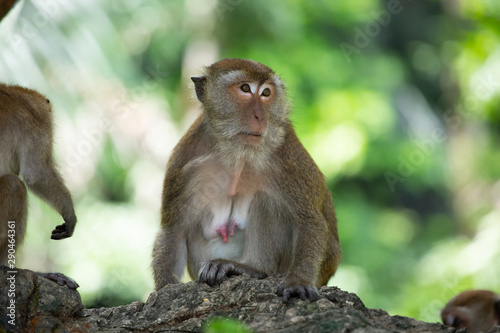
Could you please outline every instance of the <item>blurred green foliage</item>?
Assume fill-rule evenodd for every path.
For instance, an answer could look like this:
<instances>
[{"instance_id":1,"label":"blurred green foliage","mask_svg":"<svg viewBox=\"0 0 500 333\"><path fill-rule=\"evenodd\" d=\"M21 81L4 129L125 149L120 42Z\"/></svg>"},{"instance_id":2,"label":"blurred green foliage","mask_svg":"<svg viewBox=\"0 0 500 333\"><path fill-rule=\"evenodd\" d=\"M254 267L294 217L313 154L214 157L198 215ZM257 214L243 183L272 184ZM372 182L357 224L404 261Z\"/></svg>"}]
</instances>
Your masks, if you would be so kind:
<instances>
[{"instance_id":1,"label":"blurred green foliage","mask_svg":"<svg viewBox=\"0 0 500 333\"><path fill-rule=\"evenodd\" d=\"M235 320L229 319L214 319L207 323L204 327L202 332L209 333L251 333L252 331L246 326L239 322Z\"/></svg>"},{"instance_id":2,"label":"blurred green foliage","mask_svg":"<svg viewBox=\"0 0 500 333\"><path fill-rule=\"evenodd\" d=\"M202 67L224 57L250 58L268 65L283 77L293 104L292 119L299 137L325 174L334 196L344 259L330 284L358 294L367 306L427 321L439 321L439 309L455 294L467 288L500 289L500 107L500 6L496 0L456 1L363 0L343 1L188 0L184 1L29 1L23 0L0 25L0 78L37 89L52 99L57 125L57 156L76 202L79 224L73 238L59 242L49 242L49 233L61 218L46 205L31 196L28 236L23 254L24 268L63 271L77 280L86 306L110 306L146 298L151 289L150 251L159 223L160 194L164 168L171 150L196 115L197 105L190 96L189 76L198 74ZM214 323L207 331L218 331Z\"/></svg>"}]
</instances>

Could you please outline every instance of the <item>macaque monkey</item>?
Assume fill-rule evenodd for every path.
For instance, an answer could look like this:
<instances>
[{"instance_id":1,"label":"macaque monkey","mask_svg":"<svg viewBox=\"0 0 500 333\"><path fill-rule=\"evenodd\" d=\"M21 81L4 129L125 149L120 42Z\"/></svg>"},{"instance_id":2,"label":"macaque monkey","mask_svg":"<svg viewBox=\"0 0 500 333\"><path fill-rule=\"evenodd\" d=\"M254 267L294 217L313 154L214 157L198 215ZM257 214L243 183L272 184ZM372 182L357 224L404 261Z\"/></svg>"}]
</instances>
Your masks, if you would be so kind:
<instances>
[{"instance_id":1,"label":"macaque monkey","mask_svg":"<svg viewBox=\"0 0 500 333\"><path fill-rule=\"evenodd\" d=\"M53 155L53 118L50 101L36 91L17 86L11 86L0 83L0 264L14 266L16 261L11 257L13 246L19 248L25 235L27 215L27 193L25 183L29 189L48 203L62 215L64 223L55 227L50 238L58 240L72 236L77 221L74 210L72 198L54 164ZM43 276L74 289L78 286L75 282L59 273L39 273Z\"/></svg>"},{"instance_id":2,"label":"macaque monkey","mask_svg":"<svg viewBox=\"0 0 500 333\"><path fill-rule=\"evenodd\" d=\"M458 329L463 328L467 328L469 332L473 333L478 332L487 332L496 325L500 325L500 296L490 291L484 290L468 290L459 294L450 300L441 312L442 321L446 325L454 327Z\"/></svg>"},{"instance_id":3,"label":"macaque monkey","mask_svg":"<svg viewBox=\"0 0 500 333\"><path fill-rule=\"evenodd\" d=\"M204 75L192 78L197 98L203 104L203 112L176 146L168 163L163 187L161 227L154 244L152 264L156 290L179 281L186 265L191 277L212 286L220 283L228 277L245 273L256 278L264 278L269 275L282 275L283 279L276 291L286 303L292 296L315 301L318 295L316 287L325 285L336 270L341 258L341 251L337 229L337 222L331 196L324 177L297 137L289 119L289 105L281 79L268 67L252 60L226 59L207 67Z\"/></svg>"}]
</instances>

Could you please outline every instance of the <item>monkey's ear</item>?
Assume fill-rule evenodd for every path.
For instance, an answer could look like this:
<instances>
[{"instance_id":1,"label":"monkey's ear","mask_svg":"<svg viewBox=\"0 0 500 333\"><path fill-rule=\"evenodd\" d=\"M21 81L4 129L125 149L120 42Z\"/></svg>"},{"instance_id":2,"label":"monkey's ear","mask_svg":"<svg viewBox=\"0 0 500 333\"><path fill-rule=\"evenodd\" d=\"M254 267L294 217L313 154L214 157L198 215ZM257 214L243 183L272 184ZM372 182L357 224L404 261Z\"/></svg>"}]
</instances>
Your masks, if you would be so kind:
<instances>
[{"instance_id":1,"label":"monkey's ear","mask_svg":"<svg viewBox=\"0 0 500 333\"><path fill-rule=\"evenodd\" d=\"M204 76L200 76L198 77L191 77L191 79L194 83L195 87L195 90L198 100L203 103L204 101L204 94L205 96L204 88L206 80L206 77Z\"/></svg>"}]
</instances>

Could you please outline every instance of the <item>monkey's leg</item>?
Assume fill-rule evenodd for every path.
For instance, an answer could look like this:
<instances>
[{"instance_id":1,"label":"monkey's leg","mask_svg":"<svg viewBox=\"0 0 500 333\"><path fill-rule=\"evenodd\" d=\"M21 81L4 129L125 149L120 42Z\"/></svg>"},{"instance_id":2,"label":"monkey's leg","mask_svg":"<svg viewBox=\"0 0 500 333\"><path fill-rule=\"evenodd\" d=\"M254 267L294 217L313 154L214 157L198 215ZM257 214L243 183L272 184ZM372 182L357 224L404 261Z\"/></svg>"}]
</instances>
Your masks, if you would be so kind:
<instances>
[{"instance_id":1,"label":"monkey's leg","mask_svg":"<svg viewBox=\"0 0 500 333\"><path fill-rule=\"evenodd\" d=\"M74 231L77 219L74 210L73 202L70 193L64 184L62 179L58 172L51 164L43 163L35 156L27 157L27 159L21 167L21 174L27 185L35 194L39 196L52 206L63 218L65 223L57 226L52 232L51 238L56 240L71 237ZM46 168L43 170L39 169Z\"/></svg>"},{"instance_id":2,"label":"monkey's leg","mask_svg":"<svg viewBox=\"0 0 500 333\"><path fill-rule=\"evenodd\" d=\"M0 177L0 264L6 265L7 263L15 265L15 254L13 251L19 248L24 238L26 230L27 210L27 191L24 184L17 175L11 174ZM10 251L13 255L13 262L8 261L9 249L13 249Z\"/></svg>"},{"instance_id":3,"label":"monkey's leg","mask_svg":"<svg viewBox=\"0 0 500 333\"><path fill-rule=\"evenodd\" d=\"M332 198L330 192L326 191L322 213L327 223L330 235L326 243L326 250L323 256L320 272L317 283L317 287L323 286L327 284L329 280L334 274L341 260L342 254L338 233L337 225L337 221L332 202Z\"/></svg>"},{"instance_id":4,"label":"monkey's leg","mask_svg":"<svg viewBox=\"0 0 500 333\"><path fill-rule=\"evenodd\" d=\"M181 232L177 232L170 230L162 226L162 229L159 231L154 244L152 265L156 291L168 284L174 284L178 283L184 271L187 261L187 248L185 236Z\"/></svg>"},{"instance_id":5,"label":"monkey's leg","mask_svg":"<svg viewBox=\"0 0 500 333\"><path fill-rule=\"evenodd\" d=\"M280 285L277 290L277 294L283 297L283 302L287 302L291 297L299 297L303 300L309 299L310 301L314 301L318 298L318 293L315 286L318 276L320 270L322 251L326 246L327 231L326 222L319 214L303 213L296 216L301 216L301 221L295 222L298 227L297 233L296 244L292 265L289 271Z\"/></svg>"}]
</instances>

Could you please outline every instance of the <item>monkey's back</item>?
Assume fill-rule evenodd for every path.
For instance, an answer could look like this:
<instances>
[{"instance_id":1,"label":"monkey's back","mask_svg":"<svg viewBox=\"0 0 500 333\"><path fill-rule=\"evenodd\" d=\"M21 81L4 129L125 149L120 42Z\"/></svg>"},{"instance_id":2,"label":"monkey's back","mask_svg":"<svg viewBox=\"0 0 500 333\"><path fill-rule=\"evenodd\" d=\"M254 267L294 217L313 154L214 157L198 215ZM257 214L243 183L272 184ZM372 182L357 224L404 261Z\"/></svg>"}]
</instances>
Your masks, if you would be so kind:
<instances>
[{"instance_id":1,"label":"monkey's back","mask_svg":"<svg viewBox=\"0 0 500 333\"><path fill-rule=\"evenodd\" d=\"M0 126L5 129L5 124L9 124L11 126L19 126L22 124L32 130L36 130L37 127L45 127L47 123L52 123L52 115L50 105L50 101L36 91L16 85L7 85L0 82Z\"/></svg>"},{"instance_id":2,"label":"monkey's back","mask_svg":"<svg viewBox=\"0 0 500 333\"><path fill-rule=\"evenodd\" d=\"M29 147L39 149L43 149L43 147L51 147L52 135L52 115L50 103L44 96L33 90L15 85L8 85L0 83L0 150L1 154L0 165L0 175L12 172L18 174L21 155L25 155L30 152L24 151Z\"/></svg>"}]
</instances>

